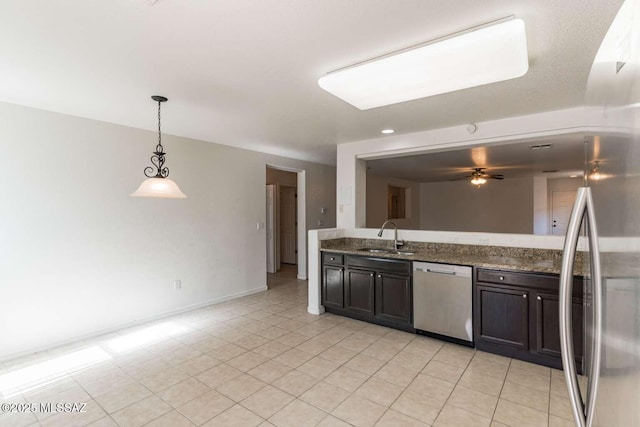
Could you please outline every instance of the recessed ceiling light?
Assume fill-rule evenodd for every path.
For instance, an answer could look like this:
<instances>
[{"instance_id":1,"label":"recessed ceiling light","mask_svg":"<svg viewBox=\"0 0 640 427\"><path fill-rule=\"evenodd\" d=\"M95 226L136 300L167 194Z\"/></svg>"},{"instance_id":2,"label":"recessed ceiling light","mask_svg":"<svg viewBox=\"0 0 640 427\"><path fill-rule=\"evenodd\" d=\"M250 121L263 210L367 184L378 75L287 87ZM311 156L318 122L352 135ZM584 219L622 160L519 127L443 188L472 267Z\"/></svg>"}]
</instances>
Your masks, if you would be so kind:
<instances>
[{"instance_id":1,"label":"recessed ceiling light","mask_svg":"<svg viewBox=\"0 0 640 427\"><path fill-rule=\"evenodd\" d=\"M385 129L381 131L381 133L386 134L391 134L395 132L393 129Z\"/></svg>"},{"instance_id":2,"label":"recessed ceiling light","mask_svg":"<svg viewBox=\"0 0 640 427\"><path fill-rule=\"evenodd\" d=\"M508 18L445 37L414 47L409 48L338 70L321 77L318 81L319 86L325 90L362 110L398 103L520 77L526 74L529 66L524 22L519 19Z\"/></svg>"}]
</instances>

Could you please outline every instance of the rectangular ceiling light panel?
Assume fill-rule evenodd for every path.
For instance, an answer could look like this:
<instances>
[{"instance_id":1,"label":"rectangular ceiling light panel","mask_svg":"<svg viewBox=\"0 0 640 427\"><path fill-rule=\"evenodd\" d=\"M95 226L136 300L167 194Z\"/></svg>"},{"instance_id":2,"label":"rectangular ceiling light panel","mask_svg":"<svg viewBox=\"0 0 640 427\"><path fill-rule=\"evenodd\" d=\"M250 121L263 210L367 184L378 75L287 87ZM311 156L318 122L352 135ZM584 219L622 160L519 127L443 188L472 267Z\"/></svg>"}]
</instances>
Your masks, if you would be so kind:
<instances>
[{"instance_id":1,"label":"rectangular ceiling light panel","mask_svg":"<svg viewBox=\"0 0 640 427\"><path fill-rule=\"evenodd\" d=\"M393 104L515 78L523 76L528 70L528 56L524 21L518 19L513 19L467 32L441 40L330 73L317 80L320 87L345 101L362 110Z\"/></svg>"}]
</instances>

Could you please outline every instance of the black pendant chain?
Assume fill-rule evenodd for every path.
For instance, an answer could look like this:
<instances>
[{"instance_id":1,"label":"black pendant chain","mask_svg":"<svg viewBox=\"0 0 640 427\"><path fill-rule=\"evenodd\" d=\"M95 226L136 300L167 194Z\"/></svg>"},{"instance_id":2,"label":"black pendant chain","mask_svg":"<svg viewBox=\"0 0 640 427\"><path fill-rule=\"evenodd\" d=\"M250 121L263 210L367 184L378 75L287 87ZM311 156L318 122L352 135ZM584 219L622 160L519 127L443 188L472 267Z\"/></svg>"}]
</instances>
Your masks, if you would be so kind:
<instances>
[{"instance_id":1,"label":"black pendant chain","mask_svg":"<svg viewBox=\"0 0 640 427\"><path fill-rule=\"evenodd\" d=\"M164 166L166 153L164 152L161 140L161 103L167 101L167 98L160 96L152 96L153 100L158 102L158 143L156 147L156 151L153 152L154 155L150 157L151 162L154 166L149 166L144 169L144 175L152 179L152 177L159 178L167 178L169 174L169 169Z\"/></svg>"}]
</instances>

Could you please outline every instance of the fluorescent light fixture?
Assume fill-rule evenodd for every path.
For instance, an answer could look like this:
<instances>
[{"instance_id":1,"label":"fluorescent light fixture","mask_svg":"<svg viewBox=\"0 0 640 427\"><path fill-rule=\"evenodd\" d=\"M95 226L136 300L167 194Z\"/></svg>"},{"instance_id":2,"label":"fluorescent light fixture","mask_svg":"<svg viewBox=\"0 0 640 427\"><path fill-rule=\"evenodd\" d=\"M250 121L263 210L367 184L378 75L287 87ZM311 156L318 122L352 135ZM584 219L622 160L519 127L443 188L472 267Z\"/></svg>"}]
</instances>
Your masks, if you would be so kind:
<instances>
[{"instance_id":1,"label":"fluorescent light fixture","mask_svg":"<svg viewBox=\"0 0 640 427\"><path fill-rule=\"evenodd\" d=\"M394 129L385 129L381 131L381 133L386 134L393 134L395 132Z\"/></svg>"},{"instance_id":2,"label":"fluorescent light fixture","mask_svg":"<svg viewBox=\"0 0 640 427\"><path fill-rule=\"evenodd\" d=\"M520 77L528 72L527 46L524 21L517 19L508 19L473 29L425 44L329 73L317 80L320 87L358 108L364 110L411 100Z\"/></svg>"}]
</instances>

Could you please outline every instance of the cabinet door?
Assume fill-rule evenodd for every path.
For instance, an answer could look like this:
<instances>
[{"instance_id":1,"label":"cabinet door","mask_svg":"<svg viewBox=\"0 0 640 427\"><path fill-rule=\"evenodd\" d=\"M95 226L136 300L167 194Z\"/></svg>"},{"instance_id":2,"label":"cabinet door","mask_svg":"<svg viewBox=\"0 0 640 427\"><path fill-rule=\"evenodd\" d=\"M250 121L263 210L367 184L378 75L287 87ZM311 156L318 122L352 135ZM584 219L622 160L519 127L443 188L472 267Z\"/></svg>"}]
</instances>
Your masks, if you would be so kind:
<instances>
[{"instance_id":1,"label":"cabinet door","mask_svg":"<svg viewBox=\"0 0 640 427\"><path fill-rule=\"evenodd\" d=\"M533 351L537 353L559 358L561 357L560 350L559 321L559 298L557 294L538 292L535 297L535 305L536 309L535 314L535 338ZM583 303L581 299L573 298L572 311L572 322L574 349L577 364L580 364L583 356L584 338L583 323Z\"/></svg>"},{"instance_id":2,"label":"cabinet door","mask_svg":"<svg viewBox=\"0 0 640 427\"><path fill-rule=\"evenodd\" d=\"M385 320L393 322L411 324L412 301L411 298L411 276L396 275L385 273L376 273L375 292L376 317Z\"/></svg>"},{"instance_id":3,"label":"cabinet door","mask_svg":"<svg viewBox=\"0 0 640 427\"><path fill-rule=\"evenodd\" d=\"M345 307L349 310L355 313L369 315L374 315L374 293L375 273L372 271L352 269L346 269L345 292Z\"/></svg>"},{"instance_id":4,"label":"cabinet door","mask_svg":"<svg viewBox=\"0 0 640 427\"><path fill-rule=\"evenodd\" d=\"M330 266L328 265L323 267L322 297L324 306L343 309L344 307L344 268L337 266Z\"/></svg>"},{"instance_id":5,"label":"cabinet door","mask_svg":"<svg viewBox=\"0 0 640 427\"><path fill-rule=\"evenodd\" d=\"M476 289L477 304L476 323L475 327L477 340L506 346L517 349L528 350L529 346L529 337L528 333L529 319L528 301L529 295L529 290L508 289L477 284Z\"/></svg>"}]
</instances>

